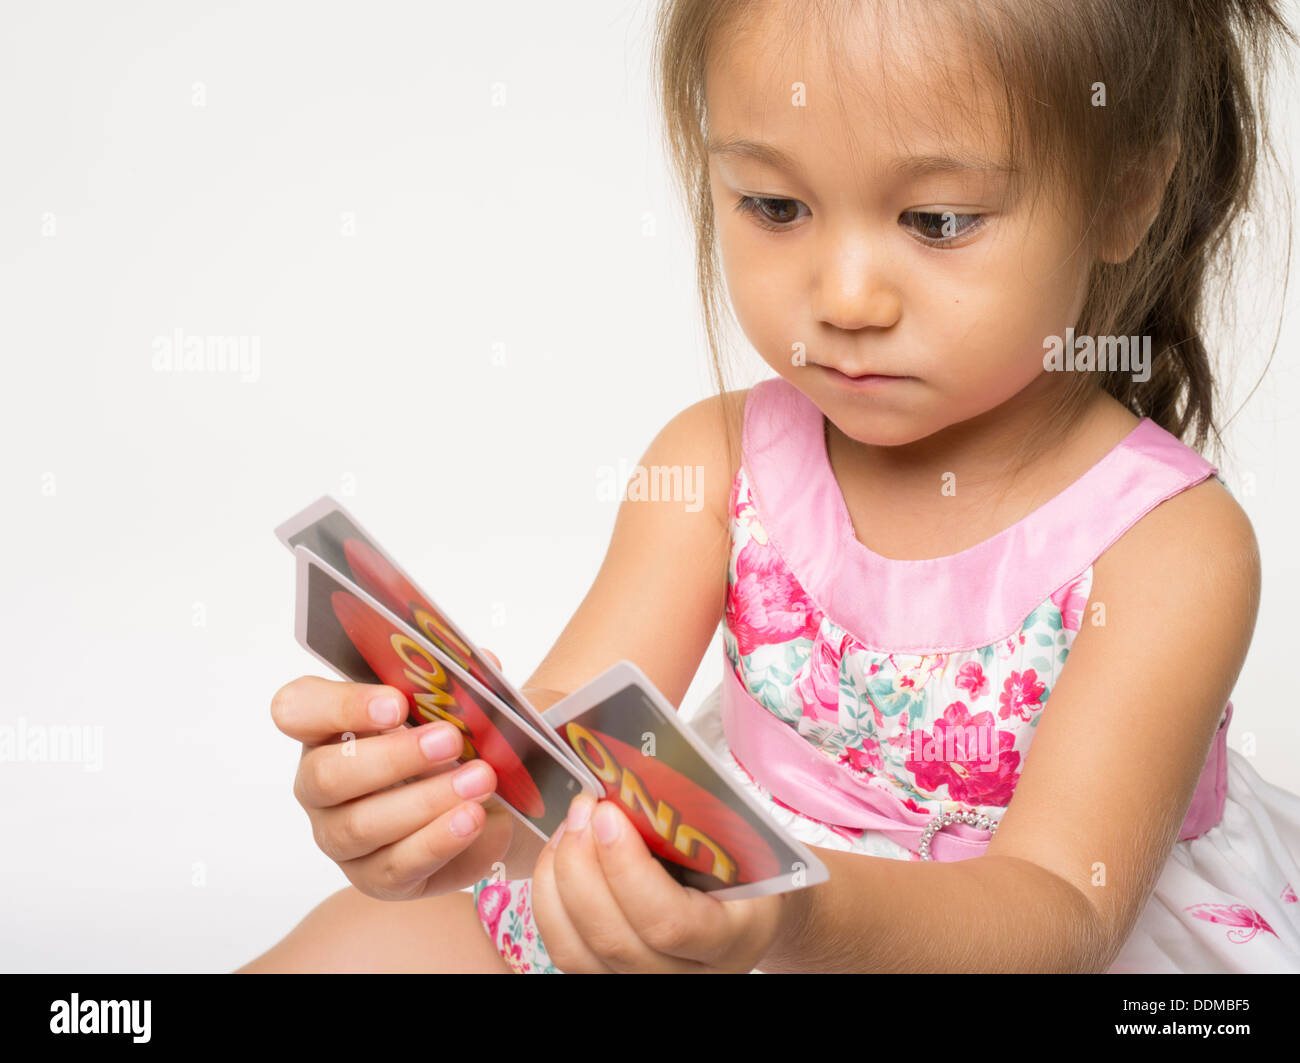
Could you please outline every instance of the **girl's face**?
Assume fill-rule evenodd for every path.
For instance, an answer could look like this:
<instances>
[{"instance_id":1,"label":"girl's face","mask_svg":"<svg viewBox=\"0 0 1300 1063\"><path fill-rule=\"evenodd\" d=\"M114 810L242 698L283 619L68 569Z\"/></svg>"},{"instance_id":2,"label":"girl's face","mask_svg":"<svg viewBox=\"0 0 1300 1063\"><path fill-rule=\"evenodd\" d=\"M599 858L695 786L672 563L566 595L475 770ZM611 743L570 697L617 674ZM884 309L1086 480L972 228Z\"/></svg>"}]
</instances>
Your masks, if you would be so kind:
<instances>
[{"instance_id":1,"label":"girl's face","mask_svg":"<svg viewBox=\"0 0 1300 1063\"><path fill-rule=\"evenodd\" d=\"M893 446L915 441L982 414L1000 422L1055 398L1066 384L1065 373L1043 372L1044 340L1076 322L1084 300L1089 263L1064 199L1031 202L1015 195L1002 161L1002 139L988 97L962 100L946 109L943 82L927 78L928 59L944 40L924 34L909 35L904 63L886 63L865 14L855 40L840 43L852 63L851 77L836 77L815 33L797 36L778 5L752 31L723 37L712 53L706 79L711 185L722 266L737 319L751 343L774 369L810 398L843 433L861 442ZM888 374L903 378L863 385L841 375ZM971 126L971 110L985 118Z\"/></svg>"}]
</instances>

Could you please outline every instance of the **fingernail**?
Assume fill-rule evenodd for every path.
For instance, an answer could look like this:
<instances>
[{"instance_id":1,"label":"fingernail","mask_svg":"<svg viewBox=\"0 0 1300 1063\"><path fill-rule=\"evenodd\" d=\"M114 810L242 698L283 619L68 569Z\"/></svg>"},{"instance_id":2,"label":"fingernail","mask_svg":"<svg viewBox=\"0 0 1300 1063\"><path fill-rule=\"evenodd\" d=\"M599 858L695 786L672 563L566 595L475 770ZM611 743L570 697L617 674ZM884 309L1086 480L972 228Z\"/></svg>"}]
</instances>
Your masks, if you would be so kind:
<instances>
[{"instance_id":1,"label":"fingernail","mask_svg":"<svg viewBox=\"0 0 1300 1063\"><path fill-rule=\"evenodd\" d=\"M456 771L452 777L452 787L458 795L465 799L477 796L488 790L491 784L491 774L486 764L480 760L475 760Z\"/></svg>"},{"instance_id":2,"label":"fingernail","mask_svg":"<svg viewBox=\"0 0 1300 1063\"><path fill-rule=\"evenodd\" d=\"M438 724L421 736L419 743L424 754L431 760L444 760L456 755L462 747L462 740L459 732L454 726L447 724Z\"/></svg>"},{"instance_id":3,"label":"fingernail","mask_svg":"<svg viewBox=\"0 0 1300 1063\"><path fill-rule=\"evenodd\" d=\"M585 796L580 796L574 800L570 808L566 822L567 826L571 828L577 833L582 831L586 826L591 815L593 801Z\"/></svg>"},{"instance_id":4,"label":"fingernail","mask_svg":"<svg viewBox=\"0 0 1300 1063\"><path fill-rule=\"evenodd\" d=\"M452 817L449 826L452 833L459 837L465 837L477 830L477 821L472 811L467 808L459 811Z\"/></svg>"},{"instance_id":5,"label":"fingernail","mask_svg":"<svg viewBox=\"0 0 1300 1063\"><path fill-rule=\"evenodd\" d=\"M600 843L608 845L615 841L619 835L621 827L619 821L621 814L613 805L605 802L596 809L594 820L594 831Z\"/></svg>"},{"instance_id":6,"label":"fingernail","mask_svg":"<svg viewBox=\"0 0 1300 1063\"><path fill-rule=\"evenodd\" d=\"M371 700L368 706L370 719L379 727L393 727L399 722L401 715L401 706L397 699L391 695L381 695Z\"/></svg>"}]
</instances>

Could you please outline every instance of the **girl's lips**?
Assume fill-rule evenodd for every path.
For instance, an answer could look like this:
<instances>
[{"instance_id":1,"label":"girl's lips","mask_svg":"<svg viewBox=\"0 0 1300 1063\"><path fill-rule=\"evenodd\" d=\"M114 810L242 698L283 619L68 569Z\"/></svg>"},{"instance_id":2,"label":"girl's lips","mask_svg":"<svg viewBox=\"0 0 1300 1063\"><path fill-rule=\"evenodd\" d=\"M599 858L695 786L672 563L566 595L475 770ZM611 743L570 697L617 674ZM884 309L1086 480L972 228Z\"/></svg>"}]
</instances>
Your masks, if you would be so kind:
<instances>
[{"instance_id":1,"label":"girl's lips","mask_svg":"<svg viewBox=\"0 0 1300 1063\"><path fill-rule=\"evenodd\" d=\"M820 366L833 382L854 389L872 389L888 385L892 382L899 382L914 379L910 377L881 374L870 374L854 377L827 366Z\"/></svg>"}]
</instances>

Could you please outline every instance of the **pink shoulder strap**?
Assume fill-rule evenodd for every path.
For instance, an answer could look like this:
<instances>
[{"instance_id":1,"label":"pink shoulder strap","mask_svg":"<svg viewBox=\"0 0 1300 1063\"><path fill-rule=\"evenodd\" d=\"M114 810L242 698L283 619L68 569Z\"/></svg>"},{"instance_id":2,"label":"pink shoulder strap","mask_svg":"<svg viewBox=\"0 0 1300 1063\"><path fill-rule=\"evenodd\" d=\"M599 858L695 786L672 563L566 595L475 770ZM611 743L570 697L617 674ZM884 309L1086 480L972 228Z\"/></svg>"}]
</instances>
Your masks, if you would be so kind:
<instances>
[{"instance_id":1,"label":"pink shoulder strap","mask_svg":"<svg viewBox=\"0 0 1300 1063\"><path fill-rule=\"evenodd\" d=\"M990 645L1012 633L1039 604L1086 569L1133 524L1162 501L1216 473L1216 467L1147 417L1087 472L1039 508L995 536L956 554L925 560L888 559L859 543L826 452L821 409L786 380L777 376L752 387L746 402L741 450L760 522L799 583L828 616L855 635L868 649L915 654L950 652ZM881 520L888 520L887 507L881 506Z\"/></svg>"}]
</instances>

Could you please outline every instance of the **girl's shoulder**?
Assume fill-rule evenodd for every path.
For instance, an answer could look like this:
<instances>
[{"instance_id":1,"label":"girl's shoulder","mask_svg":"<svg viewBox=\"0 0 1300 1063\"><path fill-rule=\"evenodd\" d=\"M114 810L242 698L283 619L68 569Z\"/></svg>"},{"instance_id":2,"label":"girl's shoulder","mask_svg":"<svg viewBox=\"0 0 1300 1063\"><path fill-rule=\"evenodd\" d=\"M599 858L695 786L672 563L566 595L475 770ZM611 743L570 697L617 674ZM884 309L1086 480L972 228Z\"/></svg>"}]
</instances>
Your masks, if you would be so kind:
<instances>
[{"instance_id":1,"label":"girl's shoulder","mask_svg":"<svg viewBox=\"0 0 1300 1063\"><path fill-rule=\"evenodd\" d=\"M1234 570L1238 577L1247 578L1250 568L1258 569L1259 548L1249 517L1227 486L1217 468L1171 434L1165 432L1146 419L1139 420L1116 400L1108 399L1112 406L1122 410L1119 432L1126 432L1134 453L1143 455L1150 463L1183 468L1186 478L1168 480L1148 506L1139 506L1135 520L1120 533L1097 560L1108 559L1106 567L1132 567L1136 572L1156 553L1180 555L1189 562L1197 558L1200 565ZM1110 486L1121 489L1127 485L1122 480ZM1130 431L1136 426L1142 433Z\"/></svg>"},{"instance_id":2,"label":"girl's shoulder","mask_svg":"<svg viewBox=\"0 0 1300 1063\"><path fill-rule=\"evenodd\" d=\"M1159 489L1134 508L1135 519L1121 523L1092 564L1091 597L1143 620L1137 629L1151 634L1156 627L1172 633L1173 622L1160 620L1162 610L1199 617L1197 645L1207 653L1209 645L1236 646L1243 660L1254 628L1262 586L1260 549L1251 520L1214 466L1176 438L1144 420L1145 438L1143 449L1153 464L1190 469L1183 481L1172 475L1155 481ZM1122 492L1127 486L1121 481L1115 489Z\"/></svg>"},{"instance_id":3,"label":"girl's shoulder","mask_svg":"<svg viewBox=\"0 0 1300 1063\"><path fill-rule=\"evenodd\" d=\"M1168 571L1171 564L1185 570L1189 584L1202 576L1239 582L1242 592L1257 595L1260 582L1260 551L1254 528L1244 509L1216 474L1183 489L1149 509L1097 558L1097 571L1154 576L1156 559L1161 559L1160 569Z\"/></svg>"},{"instance_id":4,"label":"girl's shoulder","mask_svg":"<svg viewBox=\"0 0 1300 1063\"><path fill-rule=\"evenodd\" d=\"M726 527L731 489L739 470L746 405L752 388L725 391L695 402L674 415L659 432L646 455L655 462L647 472L650 477L692 483L698 486L700 507L716 518L720 525Z\"/></svg>"}]
</instances>

